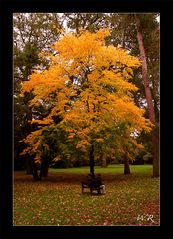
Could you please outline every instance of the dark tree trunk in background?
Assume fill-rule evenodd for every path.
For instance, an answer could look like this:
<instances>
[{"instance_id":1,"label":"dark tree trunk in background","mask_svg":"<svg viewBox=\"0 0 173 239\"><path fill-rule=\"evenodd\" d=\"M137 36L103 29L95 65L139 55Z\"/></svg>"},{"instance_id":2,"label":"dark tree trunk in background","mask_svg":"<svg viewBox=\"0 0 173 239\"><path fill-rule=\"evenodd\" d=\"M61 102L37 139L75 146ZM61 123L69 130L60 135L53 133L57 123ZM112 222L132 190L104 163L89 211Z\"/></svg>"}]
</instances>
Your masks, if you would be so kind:
<instances>
[{"instance_id":1,"label":"dark tree trunk in background","mask_svg":"<svg viewBox=\"0 0 173 239\"><path fill-rule=\"evenodd\" d=\"M40 177L48 177L48 172L49 166L47 165L48 166L41 167L40 173Z\"/></svg>"},{"instance_id":2,"label":"dark tree trunk in background","mask_svg":"<svg viewBox=\"0 0 173 239\"><path fill-rule=\"evenodd\" d=\"M43 160L42 164L41 162L40 176L41 177L47 177L48 175L49 163L47 161Z\"/></svg>"},{"instance_id":3,"label":"dark tree trunk in background","mask_svg":"<svg viewBox=\"0 0 173 239\"><path fill-rule=\"evenodd\" d=\"M38 174L37 164L36 166L35 162L33 162L33 177L35 181L37 181L41 179Z\"/></svg>"},{"instance_id":4,"label":"dark tree trunk in background","mask_svg":"<svg viewBox=\"0 0 173 239\"><path fill-rule=\"evenodd\" d=\"M153 131L152 132L152 141L153 149L152 147L153 163L153 176L155 177L159 177L160 173L160 169L159 156L159 127L155 127Z\"/></svg>"},{"instance_id":5,"label":"dark tree trunk in background","mask_svg":"<svg viewBox=\"0 0 173 239\"><path fill-rule=\"evenodd\" d=\"M137 37L140 54L140 57L142 61L142 75L144 83L145 92L147 104L149 115L150 120L155 126L155 114L154 109L151 92L150 87L150 82L148 76L147 64L145 50L143 42L142 32L140 20L138 14L134 14L135 19L136 21L137 33ZM157 131L156 125L154 129L153 129L151 138L152 142L152 148L153 166L153 176L157 177L158 175L159 177L159 152L158 148L159 140L159 134Z\"/></svg>"},{"instance_id":6,"label":"dark tree trunk in background","mask_svg":"<svg viewBox=\"0 0 173 239\"><path fill-rule=\"evenodd\" d=\"M94 147L92 144L90 154L90 172L93 176L94 174Z\"/></svg>"},{"instance_id":7,"label":"dark tree trunk in background","mask_svg":"<svg viewBox=\"0 0 173 239\"><path fill-rule=\"evenodd\" d=\"M30 158L27 158L26 161L26 174L30 175L31 174L33 173L33 164Z\"/></svg>"},{"instance_id":8,"label":"dark tree trunk in background","mask_svg":"<svg viewBox=\"0 0 173 239\"><path fill-rule=\"evenodd\" d=\"M124 173L125 175L130 174L130 170L129 161L127 155L125 155L124 162Z\"/></svg>"}]
</instances>

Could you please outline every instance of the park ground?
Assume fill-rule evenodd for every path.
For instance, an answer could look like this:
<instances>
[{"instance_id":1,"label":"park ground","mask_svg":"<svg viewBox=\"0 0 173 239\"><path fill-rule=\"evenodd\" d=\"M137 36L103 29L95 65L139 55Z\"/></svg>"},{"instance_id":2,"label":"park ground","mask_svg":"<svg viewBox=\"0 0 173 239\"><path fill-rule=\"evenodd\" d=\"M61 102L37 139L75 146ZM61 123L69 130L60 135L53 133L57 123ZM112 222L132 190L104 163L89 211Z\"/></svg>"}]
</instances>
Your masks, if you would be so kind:
<instances>
[{"instance_id":1,"label":"park ground","mask_svg":"<svg viewBox=\"0 0 173 239\"><path fill-rule=\"evenodd\" d=\"M81 182L86 176L89 171L89 167L62 169L50 169L49 176L40 181L34 181L31 175L26 175L26 171L18 171L14 172L14 185L13 189L14 193L13 202L13 223L15 226L20 225L47 225L62 226L66 225L73 226L87 225L92 226L137 226L159 226L160 222L160 199L160 182L159 178L152 177L152 165L131 165L131 175L123 175L123 165L111 165L107 168L95 167L96 173L101 173L106 187L106 195L93 194L92 196L87 188L82 195L81 188Z\"/></svg>"}]
</instances>

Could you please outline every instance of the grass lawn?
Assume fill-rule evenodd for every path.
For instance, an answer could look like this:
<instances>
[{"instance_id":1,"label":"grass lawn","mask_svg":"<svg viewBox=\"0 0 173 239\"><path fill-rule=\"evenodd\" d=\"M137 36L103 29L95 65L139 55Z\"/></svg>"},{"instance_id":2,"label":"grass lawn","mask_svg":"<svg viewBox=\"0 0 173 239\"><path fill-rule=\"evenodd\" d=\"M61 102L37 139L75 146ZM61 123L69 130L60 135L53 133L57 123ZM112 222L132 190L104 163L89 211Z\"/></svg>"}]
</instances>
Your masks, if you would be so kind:
<instances>
[{"instance_id":1,"label":"grass lawn","mask_svg":"<svg viewBox=\"0 0 173 239\"><path fill-rule=\"evenodd\" d=\"M95 173L99 173L104 174L108 173L109 174L122 174L124 169L124 165L122 164L119 164L115 165L110 165L107 167L101 168L103 167L97 166L95 166ZM140 173L145 174L152 175L152 165L147 165L148 164L144 165L130 165L131 173ZM54 172L71 173L83 173L88 174L89 172L89 167L81 167L79 168L70 168L60 169L50 168L50 172Z\"/></svg>"},{"instance_id":2,"label":"grass lawn","mask_svg":"<svg viewBox=\"0 0 173 239\"><path fill-rule=\"evenodd\" d=\"M123 175L123 165L117 165L104 168L95 167L96 173L102 173L106 188L106 194L104 195L90 194L88 188L84 194L81 193L81 181L89 171L88 167L67 169L50 169L49 177L37 182L33 181L32 175L28 175L23 171L14 173L14 216L13 214L14 225L53 225L57 226L68 225L122 225L159 225L159 190L160 192L159 178L152 177L152 165L144 165L140 166L136 165L131 166L132 175Z\"/></svg>"}]
</instances>

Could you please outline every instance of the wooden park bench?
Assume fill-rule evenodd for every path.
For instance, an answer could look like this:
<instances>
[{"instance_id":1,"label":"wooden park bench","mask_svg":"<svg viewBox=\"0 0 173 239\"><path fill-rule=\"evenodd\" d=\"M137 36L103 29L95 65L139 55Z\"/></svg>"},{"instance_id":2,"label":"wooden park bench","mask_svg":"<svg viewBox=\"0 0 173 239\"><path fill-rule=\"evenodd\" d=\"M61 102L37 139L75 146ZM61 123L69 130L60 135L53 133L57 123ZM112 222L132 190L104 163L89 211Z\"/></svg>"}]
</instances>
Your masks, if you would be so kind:
<instances>
[{"instance_id":1,"label":"wooden park bench","mask_svg":"<svg viewBox=\"0 0 173 239\"><path fill-rule=\"evenodd\" d=\"M92 195L93 191L97 191L99 195L100 194L105 193L105 186L102 181L101 179L101 175L99 173L97 177L94 176L94 177L90 174L89 173L85 181L82 181L82 193L84 192L84 188L89 188Z\"/></svg>"}]
</instances>

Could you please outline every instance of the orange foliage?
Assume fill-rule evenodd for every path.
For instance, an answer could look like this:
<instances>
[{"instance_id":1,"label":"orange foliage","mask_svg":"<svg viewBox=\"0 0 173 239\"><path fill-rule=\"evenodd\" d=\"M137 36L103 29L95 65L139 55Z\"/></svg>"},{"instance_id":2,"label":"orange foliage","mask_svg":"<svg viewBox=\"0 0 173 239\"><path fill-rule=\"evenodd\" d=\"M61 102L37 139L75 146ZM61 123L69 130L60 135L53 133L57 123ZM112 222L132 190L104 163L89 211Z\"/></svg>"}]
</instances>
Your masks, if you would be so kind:
<instances>
[{"instance_id":1,"label":"orange foliage","mask_svg":"<svg viewBox=\"0 0 173 239\"><path fill-rule=\"evenodd\" d=\"M31 100L30 105L34 105L39 104L41 98L51 102L51 94L55 92L55 97L53 100L53 105L50 114L44 119L39 121L40 124L54 124L52 117L56 115L61 115L63 119L60 123L69 134L68 139L70 142L74 137L78 137L79 141L77 147L85 150L94 141L103 145L105 140L112 136L107 131L107 129L116 127L123 122L127 125L126 132L129 136L136 129L139 133L141 130L150 131L152 126L149 120L145 119L143 116L144 111L136 106L133 99L132 94L138 88L133 84L127 81L133 77L133 69L140 67L140 62L136 57L132 56L125 50L117 48L112 45L106 47L104 39L109 35L109 30L104 29L94 33L84 31L78 36L71 34L67 34L52 47L58 53L56 56L50 55L51 65L49 69L42 72L36 72L31 75L29 81L24 83L22 92L32 92L36 96ZM38 149L39 141L35 144L33 144L35 138L44 127L42 126L41 130L31 133L24 142L28 143L35 153ZM123 144L123 139L119 141Z\"/></svg>"}]
</instances>

